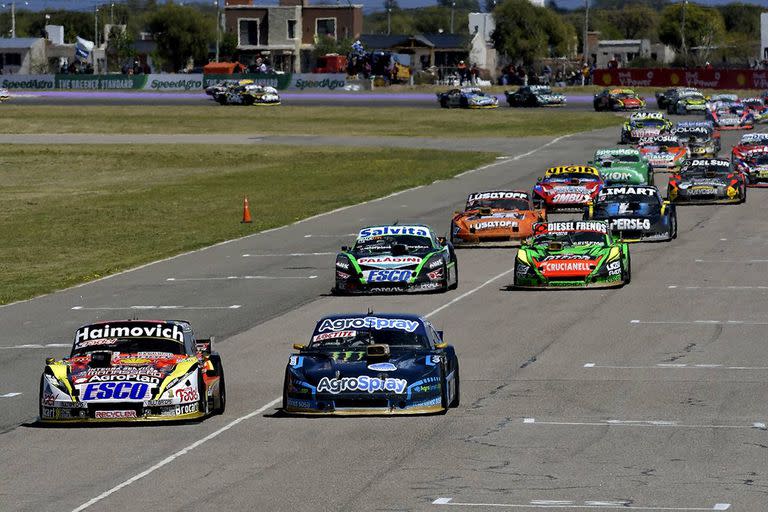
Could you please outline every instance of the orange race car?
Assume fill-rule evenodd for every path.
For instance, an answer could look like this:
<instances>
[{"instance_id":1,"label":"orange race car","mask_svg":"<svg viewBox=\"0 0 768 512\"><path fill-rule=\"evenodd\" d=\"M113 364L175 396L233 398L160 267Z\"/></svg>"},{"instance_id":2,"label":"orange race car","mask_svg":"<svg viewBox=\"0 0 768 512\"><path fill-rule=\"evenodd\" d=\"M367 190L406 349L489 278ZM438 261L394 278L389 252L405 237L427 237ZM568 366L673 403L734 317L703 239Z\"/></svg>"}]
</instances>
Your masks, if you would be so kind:
<instances>
[{"instance_id":1,"label":"orange race car","mask_svg":"<svg viewBox=\"0 0 768 512\"><path fill-rule=\"evenodd\" d=\"M524 191L489 191L469 194L464 212L456 212L451 222L451 241L455 247L466 246L491 245L510 245L521 240L532 236L533 224L546 220L546 211L542 209L533 209L530 194Z\"/></svg>"}]
</instances>

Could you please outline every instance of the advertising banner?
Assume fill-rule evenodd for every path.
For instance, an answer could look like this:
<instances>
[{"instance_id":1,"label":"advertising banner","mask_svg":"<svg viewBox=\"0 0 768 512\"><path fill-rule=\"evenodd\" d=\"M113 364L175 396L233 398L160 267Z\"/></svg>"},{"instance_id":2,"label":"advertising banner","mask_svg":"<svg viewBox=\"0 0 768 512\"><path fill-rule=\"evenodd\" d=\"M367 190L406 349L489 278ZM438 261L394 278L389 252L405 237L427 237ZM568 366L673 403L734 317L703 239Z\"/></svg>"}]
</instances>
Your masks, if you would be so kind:
<instances>
[{"instance_id":1,"label":"advertising banner","mask_svg":"<svg viewBox=\"0 0 768 512\"><path fill-rule=\"evenodd\" d=\"M295 74L291 75L290 83L287 89L294 90L322 90L324 91L343 90L346 84L346 74L342 73L336 74L310 74Z\"/></svg>"},{"instance_id":2,"label":"advertising banner","mask_svg":"<svg viewBox=\"0 0 768 512\"><path fill-rule=\"evenodd\" d=\"M217 75L205 74L203 81L203 88L223 82L228 83L236 83L243 79L253 80L253 83L264 86L270 86L280 90L287 88L291 78L291 74L239 74Z\"/></svg>"},{"instance_id":3,"label":"advertising banner","mask_svg":"<svg viewBox=\"0 0 768 512\"><path fill-rule=\"evenodd\" d=\"M143 89L148 75L88 75L66 74L57 74L55 88L67 90L128 90Z\"/></svg>"},{"instance_id":4,"label":"advertising banner","mask_svg":"<svg viewBox=\"0 0 768 512\"><path fill-rule=\"evenodd\" d=\"M190 91L199 92L203 87L203 74L150 74L144 75L146 80L143 87L144 90L159 91Z\"/></svg>"},{"instance_id":5,"label":"advertising banner","mask_svg":"<svg viewBox=\"0 0 768 512\"><path fill-rule=\"evenodd\" d=\"M692 87L714 89L768 89L768 71L747 69L710 69L696 68L692 69L632 68L626 69L596 69L594 75L594 84L598 86L613 87L638 87L642 86L659 87Z\"/></svg>"},{"instance_id":6,"label":"advertising banner","mask_svg":"<svg viewBox=\"0 0 768 512\"><path fill-rule=\"evenodd\" d=\"M53 89L55 85L55 75L0 75L0 87L12 90L30 90Z\"/></svg>"}]
</instances>

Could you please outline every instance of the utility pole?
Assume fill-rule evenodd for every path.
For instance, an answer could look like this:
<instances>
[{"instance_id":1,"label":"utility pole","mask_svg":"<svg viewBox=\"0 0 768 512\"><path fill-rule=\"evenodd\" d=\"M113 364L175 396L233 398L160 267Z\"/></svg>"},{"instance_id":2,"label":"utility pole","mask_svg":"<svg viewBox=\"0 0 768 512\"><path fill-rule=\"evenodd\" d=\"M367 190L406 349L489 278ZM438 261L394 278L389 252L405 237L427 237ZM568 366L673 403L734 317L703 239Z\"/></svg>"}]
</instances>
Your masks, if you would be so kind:
<instances>
[{"instance_id":1,"label":"utility pole","mask_svg":"<svg viewBox=\"0 0 768 512\"><path fill-rule=\"evenodd\" d=\"M12 19L11 34L11 38L16 38L16 27L15 6L15 2L11 2L11 15Z\"/></svg>"},{"instance_id":2,"label":"utility pole","mask_svg":"<svg viewBox=\"0 0 768 512\"><path fill-rule=\"evenodd\" d=\"M454 0L451 5L451 26L450 31L452 35L454 32L454 20L455 6L456 4Z\"/></svg>"},{"instance_id":3,"label":"utility pole","mask_svg":"<svg viewBox=\"0 0 768 512\"><path fill-rule=\"evenodd\" d=\"M391 1L393 0L388 0L387 5L387 35L391 35L391 16L392 6Z\"/></svg>"},{"instance_id":4,"label":"utility pole","mask_svg":"<svg viewBox=\"0 0 768 512\"><path fill-rule=\"evenodd\" d=\"M98 47L99 36L98 33L98 15L99 9L95 7L94 20L94 47Z\"/></svg>"},{"instance_id":5,"label":"utility pole","mask_svg":"<svg viewBox=\"0 0 768 512\"><path fill-rule=\"evenodd\" d=\"M685 39L686 11L688 0L683 0L682 14L681 29L681 47L683 54L684 61L684 65L687 66L688 62L688 53Z\"/></svg>"},{"instance_id":6,"label":"utility pole","mask_svg":"<svg viewBox=\"0 0 768 512\"><path fill-rule=\"evenodd\" d=\"M110 8L110 25L114 25L114 6L115 6L114 2L112 2Z\"/></svg>"},{"instance_id":7,"label":"utility pole","mask_svg":"<svg viewBox=\"0 0 768 512\"><path fill-rule=\"evenodd\" d=\"M221 23L220 4L219 0L215 0L216 6L216 46L215 61L219 63L220 55L220 51L221 29Z\"/></svg>"},{"instance_id":8,"label":"utility pole","mask_svg":"<svg viewBox=\"0 0 768 512\"><path fill-rule=\"evenodd\" d=\"M589 55L588 34L589 12L589 0L585 0L585 17L583 39L583 55L584 65L588 67ZM585 85L586 77L582 71L582 85Z\"/></svg>"}]
</instances>

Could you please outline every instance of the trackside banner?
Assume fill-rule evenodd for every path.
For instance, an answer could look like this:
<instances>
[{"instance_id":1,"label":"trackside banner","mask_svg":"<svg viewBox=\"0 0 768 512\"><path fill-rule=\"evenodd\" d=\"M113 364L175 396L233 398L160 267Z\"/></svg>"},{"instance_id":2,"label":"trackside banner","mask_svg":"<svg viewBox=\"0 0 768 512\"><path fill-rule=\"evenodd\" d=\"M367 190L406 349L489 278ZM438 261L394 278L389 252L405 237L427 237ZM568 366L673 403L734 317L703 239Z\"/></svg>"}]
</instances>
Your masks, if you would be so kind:
<instances>
[{"instance_id":1,"label":"trackside banner","mask_svg":"<svg viewBox=\"0 0 768 512\"><path fill-rule=\"evenodd\" d=\"M162 91L200 91L203 87L203 74L158 74L136 75L67 75L55 75L55 88L67 90L139 90Z\"/></svg>"},{"instance_id":2,"label":"trackside banner","mask_svg":"<svg viewBox=\"0 0 768 512\"><path fill-rule=\"evenodd\" d=\"M150 74L145 76L146 80L143 89L154 91L198 91L203 89L203 74Z\"/></svg>"},{"instance_id":3,"label":"trackside banner","mask_svg":"<svg viewBox=\"0 0 768 512\"><path fill-rule=\"evenodd\" d=\"M0 87L12 90L31 90L54 89L55 83L55 75L4 75L0 77Z\"/></svg>"},{"instance_id":4,"label":"trackside banner","mask_svg":"<svg viewBox=\"0 0 768 512\"><path fill-rule=\"evenodd\" d=\"M291 80L292 75L288 74L230 74L226 75L210 74L204 75L204 82L203 87L208 87L222 82L229 83L237 83L238 81L247 79L258 85L266 86L270 86L280 90L287 88Z\"/></svg>"},{"instance_id":5,"label":"trackside banner","mask_svg":"<svg viewBox=\"0 0 768 512\"><path fill-rule=\"evenodd\" d=\"M635 87L643 86L658 87L671 87L684 86L701 88L730 89L761 89L768 88L768 71L747 69L705 69L701 68L687 69L645 68L626 69L596 69L594 76L594 84L598 86Z\"/></svg>"},{"instance_id":6,"label":"trackside banner","mask_svg":"<svg viewBox=\"0 0 768 512\"><path fill-rule=\"evenodd\" d=\"M346 74L343 73L339 74L292 74L288 89L293 90L315 90L332 91L338 89L342 91L346 84Z\"/></svg>"}]
</instances>

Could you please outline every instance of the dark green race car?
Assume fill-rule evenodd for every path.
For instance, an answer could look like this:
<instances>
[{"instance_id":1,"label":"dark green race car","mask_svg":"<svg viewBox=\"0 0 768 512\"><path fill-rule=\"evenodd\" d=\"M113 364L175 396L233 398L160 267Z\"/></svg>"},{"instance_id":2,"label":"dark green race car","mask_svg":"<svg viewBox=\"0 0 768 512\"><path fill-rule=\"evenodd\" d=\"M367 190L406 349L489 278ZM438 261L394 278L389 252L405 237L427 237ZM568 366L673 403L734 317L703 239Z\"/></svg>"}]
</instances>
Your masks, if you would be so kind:
<instances>
[{"instance_id":1,"label":"dark green race car","mask_svg":"<svg viewBox=\"0 0 768 512\"><path fill-rule=\"evenodd\" d=\"M534 226L534 236L526 241L517 252L515 263L514 288L570 288L577 289L589 287L619 287L630 282L631 276L629 248L627 244L613 237L606 221L573 221L539 223Z\"/></svg>"},{"instance_id":2,"label":"dark green race car","mask_svg":"<svg viewBox=\"0 0 768 512\"><path fill-rule=\"evenodd\" d=\"M597 150L594 155L594 160L588 163L597 168L607 185L621 184L634 185L653 185L653 171L647 159L636 148L607 148Z\"/></svg>"}]
</instances>

